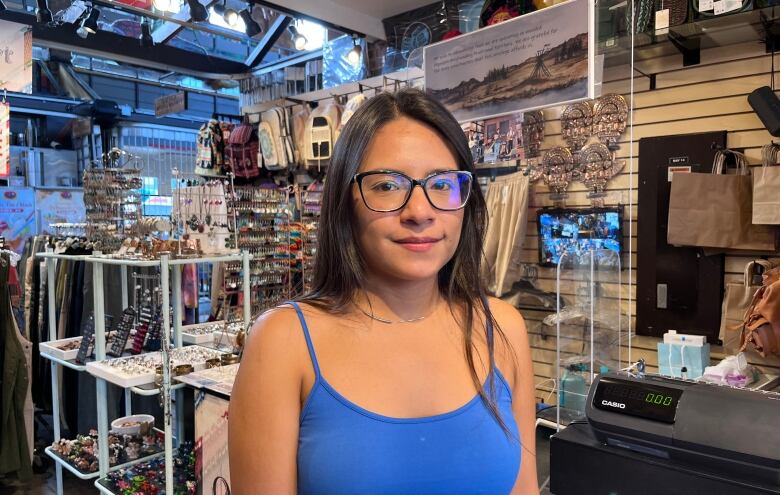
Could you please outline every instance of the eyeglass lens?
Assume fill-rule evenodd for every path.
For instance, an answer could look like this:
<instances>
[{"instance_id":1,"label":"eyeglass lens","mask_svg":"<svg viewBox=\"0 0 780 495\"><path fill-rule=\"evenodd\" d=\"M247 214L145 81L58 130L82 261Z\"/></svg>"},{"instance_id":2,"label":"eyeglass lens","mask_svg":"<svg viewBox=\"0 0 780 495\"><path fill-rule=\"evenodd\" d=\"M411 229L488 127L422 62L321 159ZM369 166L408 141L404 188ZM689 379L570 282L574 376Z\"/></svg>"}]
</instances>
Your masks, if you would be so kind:
<instances>
[{"instance_id":1,"label":"eyeglass lens","mask_svg":"<svg viewBox=\"0 0 780 495\"><path fill-rule=\"evenodd\" d=\"M390 211L399 209L404 206L410 194L412 183L408 178L399 174L383 173L367 175L362 179L362 193L367 206L371 209L382 211ZM425 186L425 191L430 202L435 208L443 210L456 210L462 208L468 199L471 186L471 176L466 173L453 171L436 174L427 179Z\"/></svg>"}]
</instances>

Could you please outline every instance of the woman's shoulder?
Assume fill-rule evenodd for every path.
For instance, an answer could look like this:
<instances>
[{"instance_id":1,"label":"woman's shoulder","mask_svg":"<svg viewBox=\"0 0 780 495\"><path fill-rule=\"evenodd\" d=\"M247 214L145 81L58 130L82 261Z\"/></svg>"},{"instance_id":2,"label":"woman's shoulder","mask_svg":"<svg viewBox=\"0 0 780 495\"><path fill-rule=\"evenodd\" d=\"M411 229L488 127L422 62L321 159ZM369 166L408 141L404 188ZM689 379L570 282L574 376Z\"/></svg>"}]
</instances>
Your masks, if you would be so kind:
<instances>
[{"instance_id":1,"label":"woman's shoulder","mask_svg":"<svg viewBox=\"0 0 780 495\"><path fill-rule=\"evenodd\" d=\"M513 306L502 299L490 296L488 299L488 305L491 312L501 328L505 332L510 331L521 331L524 333L526 329L524 319L519 311Z\"/></svg>"}]
</instances>

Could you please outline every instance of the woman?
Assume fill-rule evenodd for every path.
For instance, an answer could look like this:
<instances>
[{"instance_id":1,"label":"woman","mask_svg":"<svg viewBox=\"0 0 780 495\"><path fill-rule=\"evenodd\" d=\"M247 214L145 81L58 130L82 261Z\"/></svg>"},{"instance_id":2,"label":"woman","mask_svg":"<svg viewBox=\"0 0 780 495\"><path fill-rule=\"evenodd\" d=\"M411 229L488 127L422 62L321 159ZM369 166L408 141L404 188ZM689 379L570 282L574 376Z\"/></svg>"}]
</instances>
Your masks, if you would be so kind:
<instances>
[{"instance_id":1,"label":"woman","mask_svg":"<svg viewBox=\"0 0 780 495\"><path fill-rule=\"evenodd\" d=\"M263 313L251 331L231 399L229 433L232 494L347 494L510 493L537 494L534 424L535 404L530 352L523 319L513 307L497 299L486 299L479 279L482 241L487 215L483 196L472 177L473 167L465 135L453 117L440 105L415 89L392 94L384 93L372 98L353 115L340 136L326 178L313 291L296 303Z\"/></svg>"}]
</instances>

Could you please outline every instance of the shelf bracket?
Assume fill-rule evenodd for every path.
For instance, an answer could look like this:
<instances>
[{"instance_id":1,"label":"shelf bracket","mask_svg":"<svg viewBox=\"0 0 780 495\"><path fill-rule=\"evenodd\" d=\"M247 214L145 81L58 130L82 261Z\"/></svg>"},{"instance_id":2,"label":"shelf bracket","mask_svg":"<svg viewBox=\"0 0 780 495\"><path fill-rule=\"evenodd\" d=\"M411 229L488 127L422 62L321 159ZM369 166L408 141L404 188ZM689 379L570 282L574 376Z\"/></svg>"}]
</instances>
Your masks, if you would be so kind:
<instances>
[{"instance_id":1,"label":"shelf bracket","mask_svg":"<svg viewBox=\"0 0 780 495\"><path fill-rule=\"evenodd\" d=\"M670 30L667 35L670 41L680 52L683 56L683 66L686 67L700 64L700 51L701 43L699 38L695 37L684 37Z\"/></svg>"},{"instance_id":2,"label":"shelf bracket","mask_svg":"<svg viewBox=\"0 0 780 495\"><path fill-rule=\"evenodd\" d=\"M653 73L654 74L648 74L635 67L634 66L634 71L647 78L648 78L649 82L649 90L655 90L656 88L656 78L657 74Z\"/></svg>"},{"instance_id":3,"label":"shelf bracket","mask_svg":"<svg viewBox=\"0 0 780 495\"><path fill-rule=\"evenodd\" d=\"M764 40L766 53L772 53L780 49L780 27L774 18L770 19L762 10L760 13L760 18L764 31Z\"/></svg>"}]
</instances>

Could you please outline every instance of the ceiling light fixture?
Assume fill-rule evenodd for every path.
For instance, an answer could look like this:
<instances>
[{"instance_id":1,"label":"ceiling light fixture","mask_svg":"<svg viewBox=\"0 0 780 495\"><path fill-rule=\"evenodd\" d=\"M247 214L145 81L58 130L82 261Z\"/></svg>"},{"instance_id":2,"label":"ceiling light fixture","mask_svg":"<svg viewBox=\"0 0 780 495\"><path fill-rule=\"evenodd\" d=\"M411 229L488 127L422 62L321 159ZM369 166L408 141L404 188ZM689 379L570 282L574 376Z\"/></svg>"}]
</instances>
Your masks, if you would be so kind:
<instances>
[{"instance_id":1,"label":"ceiling light fixture","mask_svg":"<svg viewBox=\"0 0 780 495\"><path fill-rule=\"evenodd\" d=\"M204 5L197 0L186 0L189 7L190 14L192 21L197 22L204 22L208 20L209 15L208 11Z\"/></svg>"},{"instance_id":2,"label":"ceiling light fixture","mask_svg":"<svg viewBox=\"0 0 780 495\"><path fill-rule=\"evenodd\" d=\"M222 2L224 3L214 6L214 10L217 14L222 16L227 25L232 27L236 25L238 21L239 17L238 12L235 10L226 6L226 2Z\"/></svg>"},{"instance_id":3,"label":"ceiling light fixture","mask_svg":"<svg viewBox=\"0 0 780 495\"><path fill-rule=\"evenodd\" d=\"M352 65L356 66L360 64L362 57L362 48L359 43L359 39L357 36L353 36L353 48L348 52L347 57L348 62Z\"/></svg>"},{"instance_id":4,"label":"ceiling light fixture","mask_svg":"<svg viewBox=\"0 0 780 495\"><path fill-rule=\"evenodd\" d=\"M172 5L172 1L170 0L153 0L153 5L156 10L160 11L165 12L170 10Z\"/></svg>"},{"instance_id":5,"label":"ceiling light fixture","mask_svg":"<svg viewBox=\"0 0 780 495\"><path fill-rule=\"evenodd\" d=\"M299 32L295 26L291 24L288 29L291 34L295 48L296 50L301 51L305 50L308 43L307 39L304 35Z\"/></svg>"},{"instance_id":6,"label":"ceiling light fixture","mask_svg":"<svg viewBox=\"0 0 780 495\"><path fill-rule=\"evenodd\" d=\"M140 43L142 47L146 48L150 48L154 46L154 40L152 35L151 24L148 19L149 18L144 18L141 24L141 30Z\"/></svg>"},{"instance_id":7,"label":"ceiling light fixture","mask_svg":"<svg viewBox=\"0 0 780 495\"><path fill-rule=\"evenodd\" d=\"M87 15L81 20L80 27L76 30L77 34L80 38L85 39L91 34L93 34L97 32L99 28L97 22L100 16L100 12L97 8L91 7Z\"/></svg>"},{"instance_id":8,"label":"ceiling light fixture","mask_svg":"<svg viewBox=\"0 0 780 495\"><path fill-rule=\"evenodd\" d=\"M42 24L48 24L53 22L52 12L49 10L47 0L36 0L37 7L35 12L36 18L36 22Z\"/></svg>"},{"instance_id":9,"label":"ceiling light fixture","mask_svg":"<svg viewBox=\"0 0 780 495\"><path fill-rule=\"evenodd\" d=\"M246 33L248 37L253 37L262 32L261 26L252 18L251 11L251 6L247 6L249 7L240 11L239 14L240 18L243 20L246 27Z\"/></svg>"}]
</instances>

